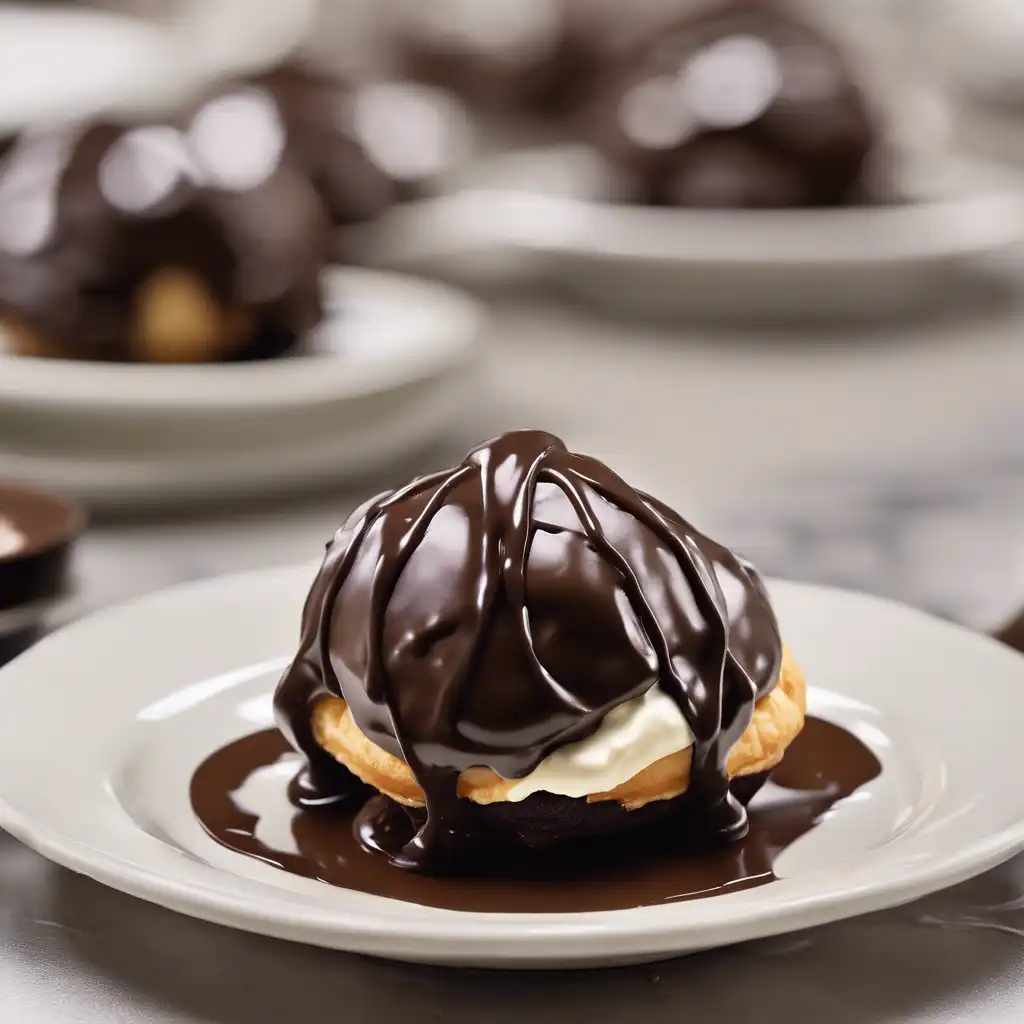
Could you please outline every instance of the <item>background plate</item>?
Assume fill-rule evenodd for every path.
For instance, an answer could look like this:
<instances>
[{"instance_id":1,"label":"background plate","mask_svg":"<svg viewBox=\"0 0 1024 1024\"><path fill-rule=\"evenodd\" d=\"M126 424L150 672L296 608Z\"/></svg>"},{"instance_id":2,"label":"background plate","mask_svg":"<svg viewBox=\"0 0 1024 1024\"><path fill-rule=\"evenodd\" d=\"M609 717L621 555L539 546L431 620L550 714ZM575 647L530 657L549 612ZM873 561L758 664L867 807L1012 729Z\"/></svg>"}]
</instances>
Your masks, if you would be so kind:
<instances>
[{"instance_id":1,"label":"background plate","mask_svg":"<svg viewBox=\"0 0 1024 1024\"><path fill-rule=\"evenodd\" d=\"M943 277L976 257L995 254L1024 241L1024 186L1018 174L981 161L939 156L909 158L893 172L906 201L836 209L742 210L659 208L599 201L610 187L606 165L585 146L559 146L511 153L480 164L458 194L395 213L377 229L367 256L380 263L442 266L461 277L482 263L503 263L508 271L553 279L597 305L634 315L675 319L790 320L886 317L921 306L941 295Z\"/></svg>"},{"instance_id":2,"label":"background plate","mask_svg":"<svg viewBox=\"0 0 1024 1024\"><path fill-rule=\"evenodd\" d=\"M37 485L58 487L98 505L169 498L208 497L284 487L309 480L336 479L377 467L382 462L429 442L464 410L486 318L480 306L452 289L396 275L332 268L324 274L325 318L310 340L311 353L254 363L178 366L87 363L0 355L0 474Z\"/></svg>"}]
</instances>

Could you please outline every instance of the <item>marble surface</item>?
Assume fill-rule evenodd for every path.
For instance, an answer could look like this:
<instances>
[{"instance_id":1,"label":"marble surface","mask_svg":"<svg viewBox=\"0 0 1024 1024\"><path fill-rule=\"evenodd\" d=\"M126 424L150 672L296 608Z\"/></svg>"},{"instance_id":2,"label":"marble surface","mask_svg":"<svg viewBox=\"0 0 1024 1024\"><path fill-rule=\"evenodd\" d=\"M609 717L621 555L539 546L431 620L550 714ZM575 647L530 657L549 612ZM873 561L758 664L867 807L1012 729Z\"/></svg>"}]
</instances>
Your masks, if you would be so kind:
<instances>
[{"instance_id":1,"label":"marble surface","mask_svg":"<svg viewBox=\"0 0 1024 1024\"><path fill-rule=\"evenodd\" d=\"M625 477L663 497L775 574L839 583L901 598L980 628L989 628L1024 597L1024 412L1019 393L1024 374L1024 301L1002 285L979 284L947 299L931 318L884 328L843 327L801 334L655 329L600 320L536 295L505 298L500 306L480 397L456 435L412 466L391 468L358 489L252 505L96 521L80 549L78 614L172 582L315 557L339 521L361 498L414 470L437 466L485 435L514 426L542 426L615 464ZM0 1021L31 1024L262 1024L411 1020L456 1022L720 1020L870 1022L1018 1021L1024 1019L1024 857L959 888L897 910L803 933L645 967L602 972L507 975L410 967L292 946L188 920L142 903L52 865L0 834Z\"/></svg>"}]
</instances>

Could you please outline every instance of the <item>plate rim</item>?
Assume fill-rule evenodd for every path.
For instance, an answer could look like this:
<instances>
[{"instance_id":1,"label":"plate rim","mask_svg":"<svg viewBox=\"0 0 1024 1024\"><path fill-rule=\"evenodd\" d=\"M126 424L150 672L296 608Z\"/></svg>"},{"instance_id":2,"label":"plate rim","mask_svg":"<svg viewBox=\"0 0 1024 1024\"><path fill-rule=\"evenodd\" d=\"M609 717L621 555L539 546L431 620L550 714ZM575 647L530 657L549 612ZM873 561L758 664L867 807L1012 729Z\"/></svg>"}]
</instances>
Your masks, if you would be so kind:
<instances>
[{"instance_id":1,"label":"plate rim","mask_svg":"<svg viewBox=\"0 0 1024 1024\"><path fill-rule=\"evenodd\" d=\"M489 184L486 178L406 213L407 229L418 235L447 214L449 221L487 241L536 255L597 261L620 260L739 270L843 268L901 263L930 264L999 251L1024 241L1024 176L990 159L946 152L931 162L973 177L979 182L975 192L924 201L822 209L756 210L657 208L625 203L602 203L586 195L564 195L513 185ZM582 160L579 144L531 146L493 158L489 166L499 168L517 161ZM798 252L780 259L779 242L781 229L800 235ZM492 215L484 222L478 215L488 206Z\"/></svg>"},{"instance_id":2,"label":"plate rim","mask_svg":"<svg viewBox=\"0 0 1024 1024\"><path fill-rule=\"evenodd\" d=\"M135 507L159 501L180 504L214 501L241 495L255 496L279 492L282 479L297 487L339 484L373 473L388 464L413 455L433 444L457 416L458 402L471 401L472 362L453 368L447 376L419 383L411 390L400 414L389 418L385 426L373 427L373 419L362 421L356 449L345 434L335 437L318 430L276 447L238 448L212 445L205 453L162 454L158 464L143 451L128 457L95 452L82 456L57 452L26 455L0 450L0 473L34 488L59 489L93 509Z\"/></svg>"},{"instance_id":3,"label":"plate rim","mask_svg":"<svg viewBox=\"0 0 1024 1024\"><path fill-rule=\"evenodd\" d=\"M312 944L414 960L421 958L391 948L397 937L434 946L422 959L438 962L486 962L509 966L541 966L552 957L551 942L573 941L572 955L550 965L559 966L572 959L593 963L604 957L620 962L629 956L661 956L778 934L900 905L988 870L1024 848L1024 819L942 855L910 877L800 895L781 915L776 908L717 903L712 922L698 922L669 916L651 922L629 910L590 915L517 915L520 926L513 928L502 914L445 914L427 919L377 917L334 906L323 908L300 902L285 891L263 895L255 905L244 893L226 891L206 882L182 878L98 848L18 809L0 792L0 826L49 859L117 889L191 916L257 933ZM179 584L100 611L59 632L64 636L92 629L97 622L113 622L129 608L145 614L165 602L184 601L203 591L248 586L296 585L298 573L306 580L313 567L305 563ZM1024 670L1024 659L997 641L891 600L840 588L772 580L772 589L796 589L811 597L866 602L962 636L974 644L986 646ZM0 681L10 684L18 665L33 657L32 650L0 672ZM610 940L621 951L609 956L604 944Z\"/></svg>"},{"instance_id":4,"label":"plate rim","mask_svg":"<svg viewBox=\"0 0 1024 1024\"><path fill-rule=\"evenodd\" d=\"M436 317L420 326L420 334L431 342L398 360L353 366L334 356L285 357L250 363L159 366L29 358L0 352L0 414L58 411L63 414L101 413L108 416L161 418L183 415L242 415L258 411L285 411L294 406L326 406L378 396L397 388L429 380L471 360L489 319L484 305L464 291L414 275L329 264L322 272L326 307L338 302L348 286L385 295L393 302L416 300L435 309ZM252 398L254 387L259 389L258 401Z\"/></svg>"}]
</instances>

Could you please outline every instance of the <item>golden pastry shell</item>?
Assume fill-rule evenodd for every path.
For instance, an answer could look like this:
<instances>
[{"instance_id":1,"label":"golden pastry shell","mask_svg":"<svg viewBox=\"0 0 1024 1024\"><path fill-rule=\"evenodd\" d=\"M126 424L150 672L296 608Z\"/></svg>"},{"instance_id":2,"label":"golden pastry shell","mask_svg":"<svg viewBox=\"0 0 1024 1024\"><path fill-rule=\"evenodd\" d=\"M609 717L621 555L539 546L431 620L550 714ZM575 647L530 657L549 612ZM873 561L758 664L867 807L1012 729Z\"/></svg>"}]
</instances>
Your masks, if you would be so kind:
<instances>
[{"instance_id":1,"label":"golden pastry shell","mask_svg":"<svg viewBox=\"0 0 1024 1024\"><path fill-rule=\"evenodd\" d=\"M312 722L316 742L363 781L399 803L422 808L423 794L408 765L373 743L359 729L344 699L327 695L314 706ZM774 767L803 727L806 709L806 685L803 671L785 646L779 679L775 687L756 704L750 724L729 754L727 766L730 778L764 772ZM687 748L660 759L612 790L588 795L588 803L615 799L627 809L636 809L651 801L674 798L688 788L692 750ZM516 781L502 779L490 768L476 767L463 772L458 783L458 795L483 805L506 801Z\"/></svg>"}]
</instances>

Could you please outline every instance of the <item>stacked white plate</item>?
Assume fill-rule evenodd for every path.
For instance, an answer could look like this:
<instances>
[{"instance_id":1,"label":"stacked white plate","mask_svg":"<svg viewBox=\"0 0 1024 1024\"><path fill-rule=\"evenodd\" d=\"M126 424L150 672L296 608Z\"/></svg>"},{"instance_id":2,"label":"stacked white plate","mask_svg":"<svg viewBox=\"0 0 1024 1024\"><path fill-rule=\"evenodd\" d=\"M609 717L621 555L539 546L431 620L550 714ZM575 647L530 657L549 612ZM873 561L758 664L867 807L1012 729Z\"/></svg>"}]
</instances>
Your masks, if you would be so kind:
<instances>
[{"instance_id":1,"label":"stacked white plate","mask_svg":"<svg viewBox=\"0 0 1024 1024\"><path fill-rule=\"evenodd\" d=\"M947 154L909 155L892 171L902 202L839 209L747 210L656 208L604 201L612 187L610 168L588 147L567 145L508 153L483 163L458 193L395 211L367 239L367 259L388 266L439 266L459 278L496 265L525 277L559 283L589 302L626 314L685 320L693 317L754 322L885 317L917 310L946 294L952 276L977 260L1010 250L1024 242L1024 180L1015 171Z\"/></svg>"},{"instance_id":2,"label":"stacked white plate","mask_svg":"<svg viewBox=\"0 0 1024 1024\"><path fill-rule=\"evenodd\" d=\"M256 363L176 366L90 363L26 358L4 353L0 336L0 476L61 490L98 507L268 492L355 475L432 441L459 416L472 392L473 366L485 318L477 304L451 289L398 276L332 267L324 275L325 316L302 355Z\"/></svg>"}]
</instances>

